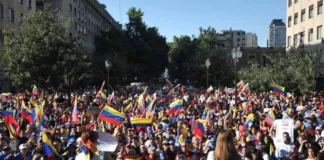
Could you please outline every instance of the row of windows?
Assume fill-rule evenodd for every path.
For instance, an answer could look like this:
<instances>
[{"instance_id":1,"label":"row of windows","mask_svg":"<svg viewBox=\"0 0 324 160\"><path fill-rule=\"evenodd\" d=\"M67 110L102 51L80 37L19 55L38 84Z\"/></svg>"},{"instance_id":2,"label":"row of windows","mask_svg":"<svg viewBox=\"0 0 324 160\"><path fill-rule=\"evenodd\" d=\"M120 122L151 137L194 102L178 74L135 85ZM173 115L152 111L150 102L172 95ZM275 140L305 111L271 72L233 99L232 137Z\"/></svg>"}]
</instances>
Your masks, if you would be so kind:
<instances>
[{"instance_id":1,"label":"row of windows","mask_svg":"<svg viewBox=\"0 0 324 160\"><path fill-rule=\"evenodd\" d=\"M308 13L308 19L313 18L314 14L314 5L310 5L312 6L309 6L308 11L309 15ZM323 2L319 2L317 8L317 15L319 15L323 13ZM303 9L301 12L300 21L303 22L306 20L306 9ZM294 25L298 24L298 12L294 14ZM292 16L289 16L288 19L288 27L291 27L292 23L291 25L292 20Z\"/></svg>"},{"instance_id":2,"label":"row of windows","mask_svg":"<svg viewBox=\"0 0 324 160\"><path fill-rule=\"evenodd\" d=\"M287 40L288 42L288 47L292 46L296 46L297 44L298 38L298 34L296 34L293 36L293 44L291 44L291 38L292 38L290 35ZM323 38L323 34L322 25L317 27L316 38L317 40L321 40ZM312 42L313 40L313 36L314 32L312 27L311 29L308 30L308 42ZM303 32L302 31L299 35L300 39L299 40L300 43L304 43L305 39L305 33Z\"/></svg>"},{"instance_id":3,"label":"row of windows","mask_svg":"<svg viewBox=\"0 0 324 160\"><path fill-rule=\"evenodd\" d=\"M31 0L26 0L26 4L27 8L31 8ZM18 0L18 3L23 4L24 2L24 0Z\"/></svg>"},{"instance_id":4,"label":"row of windows","mask_svg":"<svg viewBox=\"0 0 324 160\"><path fill-rule=\"evenodd\" d=\"M289 8L292 4L292 0L288 0L288 6ZM298 1L299 0L294 0L295 5Z\"/></svg>"},{"instance_id":5,"label":"row of windows","mask_svg":"<svg viewBox=\"0 0 324 160\"><path fill-rule=\"evenodd\" d=\"M14 23L15 16L14 9L10 8L8 8L8 21ZM4 16L3 11L3 6L4 5L0 4L0 18L2 19L4 18L3 14ZM19 13L18 16L18 23L21 23L22 22L23 14L24 13Z\"/></svg>"}]
</instances>

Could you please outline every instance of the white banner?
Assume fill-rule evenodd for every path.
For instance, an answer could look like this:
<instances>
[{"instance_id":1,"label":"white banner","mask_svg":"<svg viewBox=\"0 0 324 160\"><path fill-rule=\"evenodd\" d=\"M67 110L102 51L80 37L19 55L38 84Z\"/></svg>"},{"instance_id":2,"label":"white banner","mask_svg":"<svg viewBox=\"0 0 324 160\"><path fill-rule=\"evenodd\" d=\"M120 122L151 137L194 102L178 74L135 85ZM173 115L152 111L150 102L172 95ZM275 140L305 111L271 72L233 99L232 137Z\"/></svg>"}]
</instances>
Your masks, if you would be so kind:
<instances>
[{"instance_id":1,"label":"white banner","mask_svg":"<svg viewBox=\"0 0 324 160\"><path fill-rule=\"evenodd\" d=\"M98 132L99 137L99 141L98 145L99 151L106 152L114 152L116 149L118 145L118 143L117 138L107 133L106 133L99 131Z\"/></svg>"}]
</instances>

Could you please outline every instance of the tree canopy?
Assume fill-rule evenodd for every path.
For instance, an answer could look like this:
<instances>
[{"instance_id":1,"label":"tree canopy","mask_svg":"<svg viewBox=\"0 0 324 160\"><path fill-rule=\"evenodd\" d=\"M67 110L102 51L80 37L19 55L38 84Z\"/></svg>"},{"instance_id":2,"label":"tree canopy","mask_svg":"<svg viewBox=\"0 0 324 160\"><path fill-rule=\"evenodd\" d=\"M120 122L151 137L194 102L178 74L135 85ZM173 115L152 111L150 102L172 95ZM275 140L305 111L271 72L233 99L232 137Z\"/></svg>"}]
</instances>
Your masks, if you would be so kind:
<instances>
[{"instance_id":1,"label":"tree canopy","mask_svg":"<svg viewBox=\"0 0 324 160\"><path fill-rule=\"evenodd\" d=\"M96 52L93 56L93 60L94 84L106 78L108 73L104 63L107 59L112 65L110 72L110 78L112 83L121 83L121 80L125 80L125 82L140 81L147 81L153 78L159 77L163 72L167 66L168 62L168 58L167 54L169 50L165 37L161 36L156 27L148 27L143 20L144 13L139 9L133 7L128 10L127 14L129 21L123 30L113 29L106 33L100 34L102 35L96 38Z\"/></svg>"},{"instance_id":2,"label":"tree canopy","mask_svg":"<svg viewBox=\"0 0 324 160\"><path fill-rule=\"evenodd\" d=\"M285 53L278 54L272 55L268 55L269 63L265 66L259 66L258 64L254 64L249 68L246 69L239 72L239 77L243 80L249 82L250 88L257 91L265 91L269 90L274 82L286 88L286 91L295 91L293 92L304 94L314 89L315 87L315 81L317 70L318 64L320 57L324 55L324 52L320 50L305 50L301 48L290 50L287 54Z\"/></svg>"},{"instance_id":3,"label":"tree canopy","mask_svg":"<svg viewBox=\"0 0 324 160\"><path fill-rule=\"evenodd\" d=\"M222 49L217 46L218 39L215 28L208 27L207 29L200 28L198 37L185 35L178 37L175 36L172 43L169 44L170 50L171 61L169 64L169 71L172 78L177 79L182 83L192 83L192 82L196 85L200 85L205 86L207 82L207 69L205 63L206 59L210 59L211 64L209 68L209 75L208 80L210 85L218 85L220 84L229 86L233 86L233 81L234 73L230 55L226 51Z\"/></svg>"},{"instance_id":4,"label":"tree canopy","mask_svg":"<svg viewBox=\"0 0 324 160\"><path fill-rule=\"evenodd\" d=\"M6 76L13 81L14 84L28 87L34 84L43 88L54 88L62 90L71 83L80 83L87 72L88 62L87 57L80 52L80 47L76 40L66 34L66 31L71 25L70 21L61 15L58 11L50 10L47 5L43 10L31 11L28 16L23 18L22 25L19 30L9 29L10 28L4 30L5 43L5 52L1 57L2 65ZM67 60L66 56L74 55L72 59Z\"/></svg>"}]
</instances>

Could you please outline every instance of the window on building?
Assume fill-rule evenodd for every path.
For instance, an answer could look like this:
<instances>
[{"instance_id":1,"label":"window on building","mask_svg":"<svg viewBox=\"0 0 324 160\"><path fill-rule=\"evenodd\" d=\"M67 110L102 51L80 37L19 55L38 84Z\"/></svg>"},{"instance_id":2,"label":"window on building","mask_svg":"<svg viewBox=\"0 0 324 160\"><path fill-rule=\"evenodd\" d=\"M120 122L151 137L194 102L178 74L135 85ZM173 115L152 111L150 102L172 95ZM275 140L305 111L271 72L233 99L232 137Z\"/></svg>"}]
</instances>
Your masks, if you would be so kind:
<instances>
[{"instance_id":1,"label":"window on building","mask_svg":"<svg viewBox=\"0 0 324 160\"><path fill-rule=\"evenodd\" d=\"M9 22L14 22L14 10L11 8L9 8L8 11L8 18Z\"/></svg>"},{"instance_id":2,"label":"window on building","mask_svg":"<svg viewBox=\"0 0 324 160\"><path fill-rule=\"evenodd\" d=\"M81 15L80 11L78 11L78 19L80 19Z\"/></svg>"},{"instance_id":3,"label":"window on building","mask_svg":"<svg viewBox=\"0 0 324 160\"><path fill-rule=\"evenodd\" d=\"M298 1L299 0L294 0L294 3L297 3Z\"/></svg>"},{"instance_id":4,"label":"window on building","mask_svg":"<svg viewBox=\"0 0 324 160\"><path fill-rule=\"evenodd\" d=\"M0 4L0 18L3 18L3 4Z\"/></svg>"},{"instance_id":5,"label":"window on building","mask_svg":"<svg viewBox=\"0 0 324 160\"><path fill-rule=\"evenodd\" d=\"M309 28L308 35L308 42L311 42L313 39L313 28L311 28L310 30Z\"/></svg>"},{"instance_id":6,"label":"window on building","mask_svg":"<svg viewBox=\"0 0 324 160\"><path fill-rule=\"evenodd\" d=\"M237 38L237 41L240 41L240 38Z\"/></svg>"},{"instance_id":7,"label":"window on building","mask_svg":"<svg viewBox=\"0 0 324 160\"><path fill-rule=\"evenodd\" d=\"M288 0L288 6L289 8L292 4L292 0Z\"/></svg>"},{"instance_id":8,"label":"window on building","mask_svg":"<svg viewBox=\"0 0 324 160\"><path fill-rule=\"evenodd\" d=\"M298 13L295 13L294 18L294 25L298 24Z\"/></svg>"},{"instance_id":9,"label":"window on building","mask_svg":"<svg viewBox=\"0 0 324 160\"><path fill-rule=\"evenodd\" d=\"M291 45L291 36L288 36L288 40L287 38L288 43L288 47L292 46Z\"/></svg>"},{"instance_id":10,"label":"window on building","mask_svg":"<svg viewBox=\"0 0 324 160\"><path fill-rule=\"evenodd\" d=\"M76 30L77 28L77 23L78 22L74 21L74 26Z\"/></svg>"},{"instance_id":11,"label":"window on building","mask_svg":"<svg viewBox=\"0 0 324 160\"><path fill-rule=\"evenodd\" d=\"M288 27L291 27L291 20L292 20L290 15L288 18Z\"/></svg>"},{"instance_id":12,"label":"window on building","mask_svg":"<svg viewBox=\"0 0 324 160\"><path fill-rule=\"evenodd\" d=\"M27 3L27 8L31 8L31 0L27 0L27 2L26 5Z\"/></svg>"},{"instance_id":13,"label":"window on building","mask_svg":"<svg viewBox=\"0 0 324 160\"><path fill-rule=\"evenodd\" d=\"M304 42L304 36L305 38L304 34L306 33L302 32L300 34L300 43L303 44Z\"/></svg>"},{"instance_id":14,"label":"window on building","mask_svg":"<svg viewBox=\"0 0 324 160\"><path fill-rule=\"evenodd\" d=\"M317 27L317 40L321 39L322 37L322 26L323 25Z\"/></svg>"},{"instance_id":15,"label":"window on building","mask_svg":"<svg viewBox=\"0 0 324 160\"><path fill-rule=\"evenodd\" d=\"M304 22L305 21L305 17L306 13L304 8L301 12L301 22Z\"/></svg>"},{"instance_id":16,"label":"window on building","mask_svg":"<svg viewBox=\"0 0 324 160\"><path fill-rule=\"evenodd\" d=\"M293 46L296 46L297 45L297 41L298 35L296 33L293 38Z\"/></svg>"},{"instance_id":17,"label":"window on building","mask_svg":"<svg viewBox=\"0 0 324 160\"><path fill-rule=\"evenodd\" d=\"M23 0L18 0L18 3L23 4Z\"/></svg>"},{"instance_id":18,"label":"window on building","mask_svg":"<svg viewBox=\"0 0 324 160\"><path fill-rule=\"evenodd\" d=\"M73 9L72 4L69 4L69 12L71 12L72 14Z\"/></svg>"},{"instance_id":19,"label":"window on building","mask_svg":"<svg viewBox=\"0 0 324 160\"><path fill-rule=\"evenodd\" d=\"M248 64L250 67L253 63L253 61L254 63L256 58L255 55L249 55L248 58Z\"/></svg>"},{"instance_id":20,"label":"window on building","mask_svg":"<svg viewBox=\"0 0 324 160\"><path fill-rule=\"evenodd\" d=\"M76 17L77 16L76 9L74 6L74 16Z\"/></svg>"},{"instance_id":21,"label":"window on building","mask_svg":"<svg viewBox=\"0 0 324 160\"><path fill-rule=\"evenodd\" d=\"M309 18L312 18L314 13L314 5L311 5L309 8Z\"/></svg>"},{"instance_id":22,"label":"window on building","mask_svg":"<svg viewBox=\"0 0 324 160\"><path fill-rule=\"evenodd\" d=\"M18 16L18 23L22 23L23 13L20 13Z\"/></svg>"},{"instance_id":23,"label":"window on building","mask_svg":"<svg viewBox=\"0 0 324 160\"><path fill-rule=\"evenodd\" d=\"M318 10L318 15L322 13L323 11L322 12L323 6L323 1L321 0L322 1L318 1L318 8L317 6Z\"/></svg>"},{"instance_id":24,"label":"window on building","mask_svg":"<svg viewBox=\"0 0 324 160\"><path fill-rule=\"evenodd\" d=\"M237 32L237 35L240 36L240 32Z\"/></svg>"}]
</instances>

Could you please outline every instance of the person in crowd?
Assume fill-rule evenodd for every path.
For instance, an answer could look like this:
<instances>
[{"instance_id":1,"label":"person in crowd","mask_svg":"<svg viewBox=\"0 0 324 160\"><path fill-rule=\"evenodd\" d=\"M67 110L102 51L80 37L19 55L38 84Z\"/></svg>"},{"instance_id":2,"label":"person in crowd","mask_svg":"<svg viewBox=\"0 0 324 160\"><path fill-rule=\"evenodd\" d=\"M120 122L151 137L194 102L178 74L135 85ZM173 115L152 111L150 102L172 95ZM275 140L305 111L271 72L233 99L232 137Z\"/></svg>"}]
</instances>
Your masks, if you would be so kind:
<instances>
[{"instance_id":1,"label":"person in crowd","mask_svg":"<svg viewBox=\"0 0 324 160\"><path fill-rule=\"evenodd\" d=\"M217 136L216 147L214 153L214 160L240 160L241 158L235 147L234 141L234 137L227 131L221 131Z\"/></svg>"}]
</instances>

